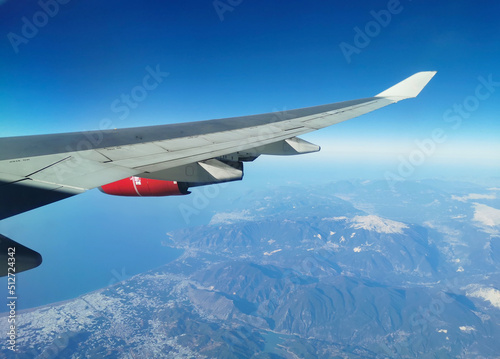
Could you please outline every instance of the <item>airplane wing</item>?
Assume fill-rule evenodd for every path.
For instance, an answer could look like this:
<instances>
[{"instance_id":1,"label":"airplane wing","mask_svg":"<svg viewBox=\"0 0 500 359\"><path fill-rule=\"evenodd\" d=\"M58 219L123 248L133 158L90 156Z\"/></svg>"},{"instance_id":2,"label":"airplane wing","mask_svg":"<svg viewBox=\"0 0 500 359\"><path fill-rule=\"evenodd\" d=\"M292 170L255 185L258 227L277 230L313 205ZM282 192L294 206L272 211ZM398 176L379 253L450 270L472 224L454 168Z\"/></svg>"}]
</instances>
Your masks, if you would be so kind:
<instances>
[{"instance_id":1,"label":"airplane wing","mask_svg":"<svg viewBox=\"0 0 500 359\"><path fill-rule=\"evenodd\" d=\"M287 111L240 117L156 126L45 135L0 138L0 220L110 183L134 176L162 180L185 181L194 185L216 183L242 178L241 162L256 159L260 154L291 155L318 151L319 147L296 137L367 113L404 99L416 97L432 78L436 72L420 72L373 97ZM191 177L186 173L192 171Z\"/></svg>"}]
</instances>

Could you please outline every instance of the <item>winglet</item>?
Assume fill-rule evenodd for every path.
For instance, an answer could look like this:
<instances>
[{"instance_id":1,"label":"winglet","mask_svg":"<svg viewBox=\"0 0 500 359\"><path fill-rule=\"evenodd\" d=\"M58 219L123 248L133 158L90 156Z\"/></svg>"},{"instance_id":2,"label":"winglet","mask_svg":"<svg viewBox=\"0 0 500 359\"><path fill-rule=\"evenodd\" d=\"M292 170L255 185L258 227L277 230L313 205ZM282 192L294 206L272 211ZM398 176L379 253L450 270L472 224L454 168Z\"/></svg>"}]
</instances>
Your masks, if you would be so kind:
<instances>
[{"instance_id":1,"label":"winglet","mask_svg":"<svg viewBox=\"0 0 500 359\"><path fill-rule=\"evenodd\" d=\"M388 98L397 102L404 99L413 98L417 96L433 77L436 73L436 71L428 71L426 72L420 72L413 75L404 80L379 94L375 97L383 97Z\"/></svg>"}]
</instances>

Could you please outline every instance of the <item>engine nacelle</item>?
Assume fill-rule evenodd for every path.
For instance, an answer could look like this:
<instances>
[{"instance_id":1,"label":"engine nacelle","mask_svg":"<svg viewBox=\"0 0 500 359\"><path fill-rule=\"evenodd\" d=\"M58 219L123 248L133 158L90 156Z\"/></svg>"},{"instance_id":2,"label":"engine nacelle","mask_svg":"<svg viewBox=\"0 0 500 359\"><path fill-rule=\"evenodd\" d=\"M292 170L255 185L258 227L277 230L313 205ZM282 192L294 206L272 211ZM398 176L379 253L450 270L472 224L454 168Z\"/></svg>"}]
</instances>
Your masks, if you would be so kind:
<instances>
[{"instance_id":1,"label":"engine nacelle","mask_svg":"<svg viewBox=\"0 0 500 359\"><path fill-rule=\"evenodd\" d=\"M181 182L150 179L133 176L128 178L124 179L99 187L102 192L110 195L123 196L147 197L154 196L172 196L189 194L188 188L187 184Z\"/></svg>"}]
</instances>

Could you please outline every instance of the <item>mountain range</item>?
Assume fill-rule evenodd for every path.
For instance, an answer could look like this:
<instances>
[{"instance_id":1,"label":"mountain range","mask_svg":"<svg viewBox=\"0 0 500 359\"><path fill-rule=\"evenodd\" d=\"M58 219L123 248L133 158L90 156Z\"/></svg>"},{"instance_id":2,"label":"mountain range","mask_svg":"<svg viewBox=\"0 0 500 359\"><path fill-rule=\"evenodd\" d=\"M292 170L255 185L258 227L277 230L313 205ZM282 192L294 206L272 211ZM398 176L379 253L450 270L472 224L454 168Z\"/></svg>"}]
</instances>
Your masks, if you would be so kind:
<instances>
[{"instance_id":1,"label":"mountain range","mask_svg":"<svg viewBox=\"0 0 500 359\"><path fill-rule=\"evenodd\" d=\"M498 188L470 183L432 180L400 182L394 187L383 181L352 180L311 187L291 186L239 194L231 199L230 211L215 210L208 224L168 232L162 242L162 246L184 250L179 258L163 266L71 300L20 312L18 320L18 354L3 348L0 357L9 358L179 358L448 358L494 358L500 353L500 278L500 226ZM0 317L0 331L7 331L6 320ZM138 253L139 259L147 261L148 253Z\"/></svg>"}]
</instances>

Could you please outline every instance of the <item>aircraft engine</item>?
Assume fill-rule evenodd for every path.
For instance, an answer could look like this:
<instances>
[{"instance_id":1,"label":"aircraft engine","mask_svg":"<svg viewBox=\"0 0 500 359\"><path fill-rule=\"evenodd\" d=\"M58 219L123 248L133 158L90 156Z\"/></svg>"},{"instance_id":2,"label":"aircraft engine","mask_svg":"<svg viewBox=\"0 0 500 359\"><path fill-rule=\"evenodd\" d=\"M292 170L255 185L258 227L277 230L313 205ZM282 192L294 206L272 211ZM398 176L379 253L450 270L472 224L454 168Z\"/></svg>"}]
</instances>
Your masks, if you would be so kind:
<instances>
[{"instance_id":1,"label":"aircraft engine","mask_svg":"<svg viewBox=\"0 0 500 359\"><path fill-rule=\"evenodd\" d=\"M189 194L188 185L182 182L150 179L133 176L128 178L124 179L99 187L102 192L110 195L123 196L136 196L140 197L163 196L172 196Z\"/></svg>"}]
</instances>

